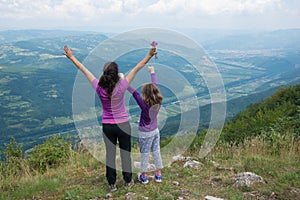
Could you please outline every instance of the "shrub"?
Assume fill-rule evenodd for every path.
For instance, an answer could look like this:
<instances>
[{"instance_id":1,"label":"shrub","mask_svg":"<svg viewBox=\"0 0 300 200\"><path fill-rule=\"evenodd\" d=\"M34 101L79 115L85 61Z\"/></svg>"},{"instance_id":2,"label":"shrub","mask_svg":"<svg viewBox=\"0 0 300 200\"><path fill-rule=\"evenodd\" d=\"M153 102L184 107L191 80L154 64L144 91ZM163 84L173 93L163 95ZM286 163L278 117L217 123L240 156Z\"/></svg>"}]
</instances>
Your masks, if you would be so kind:
<instances>
[{"instance_id":1,"label":"shrub","mask_svg":"<svg viewBox=\"0 0 300 200\"><path fill-rule=\"evenodd\" d=\"M10 142L11 143L5 144L4 143L5 149L3 152L3 153L5 160L4 162L1 162L0 166L1 174L5 177L12 175L15 176L22 174L23 174L23 169L24 171L23 164L24 164L23 153L21 146L22 145L17 144L14 138L15 137L11 137Z\"/></svg>"},{"instance_id":2,"label":"shrub","mask_svg":"<svg viewBox=\"0 0 300 200\"><path fill-rule=\"evenodd\" d=\"M68 159L70 155L71 151L71 143L63 138L59 136L52 136L46 141L42 144L35 146L32 152L29 156L28 159L30 166L34 169L38 171L43 172L48 168L58 167L61 163L65 163Z\"/></svg>"},{"instance_id":3,"label":"shrub","mask_svg":"<svg viewBox=\"0 0 300 200\"><path fill-rule=\"evenodd\" d=\"M15 159L22 158L23 156L23 152L21 146L22 145L17 144L14 138L15 137L11 137L10 142L11 143L5 144L4 143L5 149L3 152L4 156L5 156L5 160L8 162L13 159Z\"/></svg>"}]
</instances>

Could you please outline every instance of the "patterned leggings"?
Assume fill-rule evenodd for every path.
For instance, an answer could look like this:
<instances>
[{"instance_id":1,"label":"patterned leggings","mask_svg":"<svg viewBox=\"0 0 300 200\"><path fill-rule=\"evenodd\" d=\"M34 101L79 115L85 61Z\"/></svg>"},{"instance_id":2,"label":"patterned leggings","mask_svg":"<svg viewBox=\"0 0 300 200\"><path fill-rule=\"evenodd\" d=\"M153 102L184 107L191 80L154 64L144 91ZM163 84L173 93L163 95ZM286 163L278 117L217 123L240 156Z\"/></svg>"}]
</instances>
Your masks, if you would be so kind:
<instances>
[{"instance_id":1,"label":"patterned leggings","mask_svg":"<svg viewBox=\"0 0 300 200\"><path fill-rule=\"evenodd\" d=\"M139 138L138 140L140 148L141 158L141 172L145 172L148 171L148 165L150 153L151 150L152 154L153 157L156 169L161 169L163 168L161 156L160 151L160 136L159 129L155 129L154 131L148 132L139 132Z\"/></svg>"}]
</instances>

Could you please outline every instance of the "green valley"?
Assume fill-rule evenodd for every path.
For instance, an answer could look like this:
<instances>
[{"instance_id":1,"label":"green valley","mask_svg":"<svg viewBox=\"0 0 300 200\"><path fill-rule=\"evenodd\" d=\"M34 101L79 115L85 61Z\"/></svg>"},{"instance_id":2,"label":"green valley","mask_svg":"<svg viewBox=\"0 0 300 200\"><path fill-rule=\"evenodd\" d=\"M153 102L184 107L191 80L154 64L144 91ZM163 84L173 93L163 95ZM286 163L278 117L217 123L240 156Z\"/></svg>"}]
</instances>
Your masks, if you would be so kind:
<instances>
[{"instance_id":1,"label":"green valley","mask_svg":"<svg viewBox=\"0 0 300 200\"><path fill-rule=\"evenodd\" d=\"M62 54L62 48L66 44L72 47L78 58L83 61L93 49L108 37L103 34L97 33L81 32L75 33L54 31L52 36L43 32L27 31L18 33L18 39L14 39L13 35L9 32L11 39L3 40L0 45L0 111L1 115L0 124L0 144L7 143L12 136L22 145L24 150L29 149L42 142L50 136L57 134L74 136L75 140L78 136L73 122L72 109L72 98L73 84L77 71ZM237 113L250 104L258 102L275 91L277 87L297 84L300 80L300 57L299 38L293 36L300 30L287 30L268 34L276 37L284 35L287 40L284 44L280 41L277 43L268 39L268 35L262 33L263 41L257 39L259 35L250 38L260 44L256 48L249 40L249 35L242 35L234 37L227 37L219 40L204 42L204 49L216 64L224 82L227 99L227 120L233 117ZM169 65L185 77L196 91L201 113L199 132L208 126L210 117L210 105L211 101L205 81L185 59L166 51L161 50L158 62L163 65ZM182 110L175 94L167 88L161 88L164 98L164 106L168 115L168 119L162 130L162 136L171 136L177 130L176 119L180 119ZM140 50L121 57L117 60L124 73L128 71L146 51ZM129 107L133 121L137 120L137 109L133 104ZM181 85L175 79L174 85ZM39 36L30 36L33 32ZM101 120L100 111L97 117ZM231 45L234 38L235 45ZM6 32L0 33L4 36Z\"/></svg>"}]
</instances>

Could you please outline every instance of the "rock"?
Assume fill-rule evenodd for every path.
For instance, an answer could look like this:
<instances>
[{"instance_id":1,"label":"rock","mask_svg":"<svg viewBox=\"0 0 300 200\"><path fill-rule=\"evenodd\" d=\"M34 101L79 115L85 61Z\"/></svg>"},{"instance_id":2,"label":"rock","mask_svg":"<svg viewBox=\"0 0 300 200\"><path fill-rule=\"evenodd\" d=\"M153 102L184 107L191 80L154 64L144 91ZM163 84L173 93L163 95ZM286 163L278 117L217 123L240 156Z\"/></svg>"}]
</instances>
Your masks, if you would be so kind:
<instances>
[{"instance_id":1,"label":"rock","mask_svg":"<svg viewBox=\"0 0 300 200\"><path fill-rule=\"evenodd\" d=\"M216 162L211 160L210 162L212 163L215 168L217 168L221 165L220 164Z\"/></svg>"},{"instance_id":2,"label":"rock","mask_svg":"<svg viewBox=\"0 0 300 200\"><path fill-rule=\"evenodd\" d=\"M300 189L295 188L291 187L290 189L289 187L290 192L296 194L300 196Z\"/></svg>"},{"instance_id":3,"label":"rock","mask_svg":"<svg viewBox=\"0 0 300 200\"><path fill-rule=\"evenodd\" d=\"M227 167L222 167L219 166L215 168L220 171L222 170L226 171L224 170L233 171L234 171L234 168L233 167L225 168Z\"/></svg>"},{"instance_id":4,"label":"rock","mask_svg":"<svg viewBox=\"0 0 300 200\"><path fill-rule=\"evenodd\" d=\"M257 199L262 195L257 191L252 191L250 192L244 192L243 194L243 198L247 199L248 198Z\"/></svg>"},{"instance_id":5,"label":"rock","mask_svg":"<svg viewBox=\"0 0 300 200\"><path fill-rule=\"evenodd\" d=\"M148 175L147 177L150 179L154 179L156 177L153 175Z\"/></svg>"},{"instance_id":6,"label":"rock","mask_svg":"<svg viewBox=\"0 0 300 200\"><path fill-rule=\"evenodd\" d=\"M212 160L208 161L213 164L214 167L218 170L223 170L234 171L234 168L232 167L227 168L229 167L221 167L220 164Z\"/></svg>"},{"instance_id":7,"label":"rock","mask_svg":"<svg viewBox=\"0 0 300 200\"><path fill-rule=\"evenodd\" d=\"M209 180L215 182L221 182L222 180L222 178L220 177L210 177Z\"/></svg>"},{"instance_id":8,"label":"rock","mask_svg":"<svg viewBox=\"0 0 300 200\"><path fill-rule=\"evenodd\" d=\"M113 198L113 195L111 193L107 193L109 194L106 194L106 198L109 199Z\"/></svg>"},{"instance_id":9,"label":"rock","mask_svg":"<svg viewBox=\"0 0 300 200\"><path fill-rule=\"evenodd\" d=\"M276 199L277 194L274 192L272 192L270 196L270 198Z\"/></svg>"},{"instance_id":10,"label":"rock","mask_svg":"<svg viewBox=\"0 0 300 200\"><path fill-rule=\"evenodd\" d=\"M184 165L183 167L188 167L197 168L201 166L202 164L200 162L193 160L189 161L187 161Z\"/></svg>"},{"instance_id":11,"label":"rock","mask_svg":"<svg viewBox=\"0 0 300 200\"><path fill-rule=\"evenodd\" d=\"M239 173L235 175L234 176L233 178L234 182L234 186L239 187L245 186L249 186L255 183L264 183L264 181L262 177L251 172L241 172L243 173Z\"/></svg>"},{"instance_id":12,"label":"rock","mask_svg":"<svg viewBox=\"0 0 300 200\"><path fill-rule=\"evenodd\" d=\"M252 191L250 192L244 192L243 195L243 199L264 199L273 200L277 199L277 196L275 192L272 192L271 195L268 196L260 193L261 192L256 191Z\"/></svg>"},{"instance_id":13,"label":"rock","mask_svg":"<svg viewBox=\"0 0 300 200\"><path fill-rule=\"evenodd\" d=\"M175 155L177 156L173 156L173 160L174 162L179 161L188 161L193 159L190 157L185 157L181 155Z\"/></svg>"},{"instance_id":14,"label":"rock","mask_svg":"<svg viewBox=\"0 0 300 200\"><path fill-rule=\"evenodd\" d=\"M150 164L149 162L148 166L147 170L148 168L148 171L154 171L156 168L154 164ZM134 167L139 169L141 165L140 162L135 161L134 163Z\"/></svg>"},{"instance_id":15,"label":"rock","mask_svg":"<svg viewBox=\"0 0 300 200\"><path fill-rule=\"evenodd\" d=\"M183 190L179 190L179 191L184 197L189 199L191 192L189 190L181 189Z\"/></svg>"},{"instance_id":16,"label":"rock","mask_svg":"<svg viewBox=\"0 0 300 200\"><path fill-rule=\"evenodd\" d=\"M172 184L178 186L179 184L179 182L177 181L172 181Z\"/></svg>"},{"instance_id":17,"label":"rock","mask_svg":"<svg viewBox=\"0 0 300 200\"><path fill-rule=\"evenodd\" d=\"M224 199L211 196L205 196L204 199L207 200L224 200Z\"/></svg>"},{"instance_id":18,"label":"rock","mask_svg":"<svg viewBox=\"0 0 300 200\"><path fill-rule=\"evenodd\" d=\"M185 157L181 155L175 155L177 156L173 156L173 161L181 161L185 160Z\"/></svg>"},{"instance_id":19,"label":"rock","mask_svg":"<svg viewBox=\"0 0 300 200\"><path fill-rule=\"evenodd\" d=\"M284 192L286 196L287 196L291 199L295 199L300 200L300 189L298 188L292 187L288 187L290 188L287 188L285 192Z\"/></svg>"},{"instance_id":20,"label":"rock","mask_svg":"<svg viewBox=\"0 0 300 200\"><path fill-rule=\"evenodd\" d=\"M130 200L134 198L136 194L137 193L130 192L126 194L125 197L126 200Z\"/></svg>"},{"instance_id":21,"label":"rock","mask_svg":"<svg viewBox=\"0 0 300 200\"><path fill-rule=\"evenodd\" d=\"M153 164L149 164L148 167L148 171L155 171L156 169L155 165Z\"/></svg>"},{"instance_id":22,"label":"rock","mask_svg":"<svg viewBox=\"0 0 300 200\"><path fill-rule=\"evenodd\" d=\"M136 168L140 168L140 162L138 162L134 161L134 167Z\"/></svg>"},{"instance_id":23,"label":"rock","mask_svg":"<svg viewBox=\"0 0 300 200\"><path fill-rule=\"evenodd\" d=\"M41 200L43 199L33 196L32 195L32 200Z\"/></svg>"},{"instance_id":24,"label":"rock","mask_svg":"<svg viewBox=\"0 0 300 200\"><path fill-rule=\"evenodd\" d=\"M189 161L192 160L192 157L185 157L185 160Z\"/></svg>"},{"instance_id":25,"label":"rock","mask_svg":"<svg viewBox=\"0 0 300 200\"><path fill-rule=\"evenodd\" d=\"M180 196L176 199L179 200L190 199L191 193L189 190L182 189L177 191L182 194L180 195L182 196Z\"/></svg>"}]
</instances>

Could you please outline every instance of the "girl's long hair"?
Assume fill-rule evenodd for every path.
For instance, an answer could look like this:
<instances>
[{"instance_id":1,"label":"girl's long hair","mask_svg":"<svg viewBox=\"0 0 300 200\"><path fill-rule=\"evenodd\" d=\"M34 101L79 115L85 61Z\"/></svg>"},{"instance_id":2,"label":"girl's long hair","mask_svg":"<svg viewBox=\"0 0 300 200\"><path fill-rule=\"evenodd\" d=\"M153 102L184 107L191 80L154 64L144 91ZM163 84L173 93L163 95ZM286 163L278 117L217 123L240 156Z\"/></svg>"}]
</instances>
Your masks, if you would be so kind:
<instances>
[{"instance_id":1,"label":"girl's long hair","mask_svg":"<svg viewBox=\"0 0 300 200\"><path fill-rule=\"evenodd\" d=\"M162 103L163 98L158 88L155 84L151 83L147 84L145 84L142 88L142 95L143 101L149 106L151 106L158 105L154 107L157 111L160 107L160 106Z\"/></svg>"},{"instance_id":2,"label":"girl's long hair","mask_svg":"<svg viewBox=\"0 0 300 200\"><path fill-rule=\"evenodd\" d=\"M98 85L104 89L106 89L108 96L109 100L111 98L112 94L113 91L120 78L118 74L119 73L118 68L118 67L117 63L113 62L106 62L103 68L103 73L101 77L100 78Z\"/></svg>"}]
</instances>

